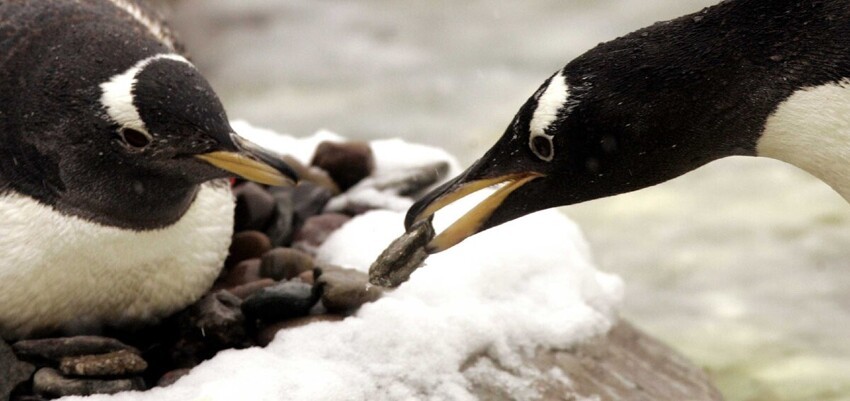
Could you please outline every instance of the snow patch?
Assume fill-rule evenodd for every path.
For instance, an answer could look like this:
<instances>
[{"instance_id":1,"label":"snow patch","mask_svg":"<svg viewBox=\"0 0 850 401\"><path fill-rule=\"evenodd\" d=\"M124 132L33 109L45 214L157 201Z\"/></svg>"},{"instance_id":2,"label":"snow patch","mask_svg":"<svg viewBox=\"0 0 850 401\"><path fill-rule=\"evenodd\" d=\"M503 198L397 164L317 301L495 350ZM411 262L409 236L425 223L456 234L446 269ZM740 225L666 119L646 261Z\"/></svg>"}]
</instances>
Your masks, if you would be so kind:
<instances>
[{"instance_id":1,"label":"snow patch","mask_svg":"<svg viewBox=\"0 0 850 401\"><path fill-rule=\"evenodd\" d=\"M475 381L504 380L508 372L518 372L504 389L516 392L518 399L535 399L534 389L518 390L524 384L536 378L565 381L570 379L557 372L536 370L520 365L522 355L530 355L538 347L567 347L592 336L604 333L614 324L623 293L621 279L595 270L586 242L577 226L561 213L549 209L505 224L472 237L448 251L431 256L409 281L341 322L321 322L281 332L268 347L226 351L202 364L172 386L144 392L91 397L86 400L276 400L475 400L471 388ZM403 232L404 212L372 211L354 218L331 236L317 251L319 260L365 271L388 243ZM339 136L324 132L303 140L277 135L236 122L233 127L251 141L306 159L312 156L312 148L323 139L341 140ZM430 160L446 152L395 141L375 141L378 173L415 161ZM441 217L453 220L485 193L440 211ZM469 366L470 359L478 355L488 355L496 364L476 361Z\"/></svg>"}]
</instances>

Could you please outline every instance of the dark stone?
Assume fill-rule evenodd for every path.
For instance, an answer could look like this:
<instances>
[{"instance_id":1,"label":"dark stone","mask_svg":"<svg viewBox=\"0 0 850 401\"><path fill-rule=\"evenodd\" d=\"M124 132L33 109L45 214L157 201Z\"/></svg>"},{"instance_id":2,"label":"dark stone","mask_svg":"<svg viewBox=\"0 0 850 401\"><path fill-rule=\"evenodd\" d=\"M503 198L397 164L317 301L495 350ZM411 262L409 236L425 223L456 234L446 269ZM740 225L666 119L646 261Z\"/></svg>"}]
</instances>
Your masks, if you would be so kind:
<instances>
[{"instance_id":1,"label":"dark stone","mask_svg":"<svg viewBox=\"0 0 850 401\"><path fill-rule=\"evenodd\" d=\"M416 198L424 191L445 178L449 171L449 164L446 162L438 162L415 168L398 171L382 177L377 177L371 186L380 191L390 191L398 195Z\"/></svg>"},{"instance_id":2,"label":"dark stone","mask_svg":"<svg viewBox=\"0 0 850 401\"><path fill-rule=\"evenodd\" d=\"M275 286L262 289L245 300L242 305L242 310L246 317L267 322L274 322L295 317L307 315L312 307L318 300L318 294L314 293L311 285L296 281L282 282Z\"/></svg>"},{"instance_id":3,"label":"dark stone","mask_svg":"<svg viewBox=\"0 0 850 401\"><path fill-rule=\"evenodd\" d=\"M425 249L428 244L436 235L429 219L414 224L410 230L392 242L379 256L369 269L369 282L384 287L395 287L408 280L410 275L421 265L428 255Z\"/></svg>"},{"instance_id":4,"label":"dark stone","mask_svg":"<svg viewBox=\"0 0 850 401\"><path fill-rule=\"evenodd\" d=\"M18 385L29 380L35 370L34 365L19 361L9 346L0 338L0 400L8 400L11 393Z\"/></svg>"},{"instance_id":5,"label":"dark stone","mask_svg":"<svg viewBox=\"0 0 850 401\"><path fill-rule=\"evenodd\" d=\"M37 394L43 396L50 397L73 396L71 395L85 396L95 394L114 394L122 391L141 390L145 389L144 381L140 378L108 380L67 378L61 375L57 370L50 368L42 368L34 375L33 384L33 391Z\"/></svg>"},{"instance_id":6,"label":"dark stone","mask_svg":"<svg viewBox=\"0 0 850 401\"><path fill-rule=\"evenodd\" d=\"M267 278L254 281L234 287L226 289L231 293L239 298L243 300L249 296L264 288L272 286L276 284L275 280Z\"/></svg>"},{"instance_id":7,"label":"dark stone","mask_svg":"<svg viewBox=\"0 0 850 401\"><path fill-rule=\"evenodd\" d=\"M189 327L194 329L195 334L200 333L205 345L217 349L228 347L243 347L247 337L244 325L244 316L241 309L242 300L224 289L213 293L209 293L187 310Z\"/></svg>"},{"instance_id":8,"label":"dark stone","mask_svg":"<svg viewBox=\"0 0 850 401\"><path fill-rule=\"evenodd\" d=\"M296 159L290 156L286 155L282 159L298 174L302 181L310 182L329 189L334 196L342 192L337 184L336 184L327 172L318 167L306 166Z\"/></svg>"},{"instance_id":9,"label":"dark stone","mask_svg":"<svg viewBox=\"0 0 850 401\"><path fill-rule=\"evenodd\" d=\"M239 262L235 267L233 267L225 271L216 284L215 288L219 289L224 288L232 288L256 281L260 280L260 258L253 258Z\"/></svg>"},{"instance_id":10,"label":"dark stone","mask_svg":"<svg viewBox=\"0 0 850 401\"><path fill-rule=\"evenodd\" d=\"M259 272L260 276L277 280L287 280L295 277L305 271L312 270L314 266L313 257L305 252L296 249L288 248L276 248L266 253L262 258Z\"/></svg>"},{"instance_id":11,"label":"dark stone","mask_svg":"<svg viewBox=\"0 0 850 401\"><path fill-rule=\"evenodd\" d=\"M353 142L339 143L326 141L319 144L316 150L311 164L325 170L338 185L342 191L347 190L372 173L374 166L374 160L372 150L368 143L362 142Z\"/></svg>"},{"instance_id":12,"label":"dark stone","mask_svg":"<svg viewBox=\"0 0 850 401\"><path fill-rule=\"evenodd\" d=\"M295 318L274 323L265 327L258 332L256 340L257 344L261 346L266 346L271 342L279 331L307 325L312 323L323 322L334 322L343 320L345 317L338 315L324 314L322 315L314 315Z\"/></svg>"},{"instance_id":13,"label":"dark stone","mask_svg":"<svg viewBox=\"0 0 850 401\"><path fill-rule=\"evenodd\" d=\"M11 401L47 401L47 399L43 397L37 395L31 394L27 394L25 395L14 395L11 397Z\"/></svg>"},{"instance_id":14,"label":"dark stone","mask_svg":"<svg viewBox=\"0 0 850 401\"><path fill-rule=\"evenodd\" d=\"M292 195L294 211L294 228L296 230L310 217L321 213L333 195L329 189L309 182L305 182L300 184L292 189Z\"/></svg>"},{"instance_id":15,"label":"dark stone","mask_svg":"<svg viewBox=\"0 0 850 401\"><path fill-rule=\"evenodd\" d=\"M279 190L273 189L270 191L275 205L273 215L266 231L266 233L270 240L273 247L277 247L287 245L291 243L295 223L293 193L292 188L283 188Z\"/></svg>"},{"instance_id":16,"label":"dark stone","mask_svg":"<svg viewBox=\"0 0 850 401\"><path fill-rule=\"evenodd\" d=\"M382 293L381 287L371 285L368 281L368 276L364 273L356 270L340 268L323 268L317 280L315 286L320 294L322 303L329 312L345 314L352 312L364 304L379 299Z\"/></svg>"},{"instance_id":17,"label":"dark stone","mask_svg":"<svg viewBox=\"0 0 850 401\"><path fill-rule=\"evenodd\" d=\"M138 374L144 372L147 368L147 363L138 354L130 352L126 350L121 350L115 352L104 354L66 357L61 360L59 369L63 374L73 376L128 376Z\"/></svg>"},{"instance_id":18,"label":"dark stone","mask_svg":"<svg viewBox=\"0 0 850 401\"><path fill-rule=\"evenodd\" d=\"M173 384L181 378L185 376L190 373L191 369L185 368L170 371L164 374L157 382L157 386L162 387L166 387Z\"/></svg>"},{"instance_id":19,"label":"dark stone","mask_svg":"<svg viewBox=\"0 0 850 401\"><path fill-rule=\"evenodd\" d=\"M271 194L258 184L251 182L247 182L233 189L236 200L235 213L235 231L239 232L247 230L264 230L273 214L275 207L275 201Z\"/></svg>"},{"instance_id":20,"label":"dark stone","mask_svg":"<svg viewBox=\"0 0 850 401\"><path fill-rule=\"evenodd\" d=\"M301 228L297 232L292 240L294 241L314 248L319 246L335 231L351 219L348 215L333 213L327 213L308 218Z\"/></svg>"},{"instance_id":21,"label":"dark stone","mask_svg":"<svg viewBox=\"0 0 850 401\"><path fill-rule=\"evenodd\" d=\"M96 336L77 336L68 337L18 341L11 347L19 358L32 361L51 361L58 362L65 357L101 354L124 350L134 353L140 354L139 350L112 338Z\"/></svg>"},{"instance_id":22,"label":"dark stone","mask_svg":"<svg viewBox=\"0 0 850 401\"><path fill-rule=\"evenodd\" d=\"M272 248L270 240L264 233L257 231L244 231L235 234L229 249L229 254L225 263L225 268L234 266L240 262L248 259L257 258Z\"/></svg>"}]
</instances>

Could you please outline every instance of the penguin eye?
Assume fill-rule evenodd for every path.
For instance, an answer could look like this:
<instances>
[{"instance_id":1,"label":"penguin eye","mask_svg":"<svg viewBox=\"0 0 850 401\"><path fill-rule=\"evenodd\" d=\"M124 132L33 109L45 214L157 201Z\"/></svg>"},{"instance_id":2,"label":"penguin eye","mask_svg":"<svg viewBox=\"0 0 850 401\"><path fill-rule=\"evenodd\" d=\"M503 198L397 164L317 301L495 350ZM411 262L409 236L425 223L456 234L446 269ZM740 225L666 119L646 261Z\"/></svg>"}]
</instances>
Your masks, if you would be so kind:
<instances>
[{"instance_id":1,"label":"penguin eye","mask_svg":"<svg viewBox=\"0 0 850 401\"><path fill-rule=\"evenodd\" d=\"M554 153L552 139L549 135L535 135L530 138L529 145L533 153L539 158L544 161L550 162L554 157Z\"/></svg>"},{"instance_id":2,"label":"penguin eye","mask_svg":"<svg viewBox=\"0 0 850 401\"><path fill-rule=\"evenodd\" d=\"M123 128L119 131L122 141L131 147L137 149L142 149L149 145L152 141L152 137L148 134L144 132L135 129L129 128Z\"/></svg>"}]
</instances>

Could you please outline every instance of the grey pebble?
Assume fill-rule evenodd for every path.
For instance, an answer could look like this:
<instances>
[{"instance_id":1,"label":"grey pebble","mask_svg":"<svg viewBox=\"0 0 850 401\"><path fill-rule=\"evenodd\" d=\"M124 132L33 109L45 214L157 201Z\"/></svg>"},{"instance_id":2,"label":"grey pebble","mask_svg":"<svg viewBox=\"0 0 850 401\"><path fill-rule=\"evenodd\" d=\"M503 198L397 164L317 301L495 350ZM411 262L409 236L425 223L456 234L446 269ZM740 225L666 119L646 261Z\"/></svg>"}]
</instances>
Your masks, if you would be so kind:
<instances>
[{"instance_id":1,"label":"grey pebble","mask_svg":"<svg viewBox=\"0 0 850 401\"><path fill-rule=\"evenodd\" d=\"M242 304L242 311L247 318L256 319L266 322L275 322L295 317L307 315L312 307L318 300L318 294L314 293L311 285L297 281L287 281L274 286L265 288L248 297Z\"/></svg>"},{"instance_id":2,"label":"grey pebble","mask_svg":"<svg viewBox=\"0 0 850 401\"><path fill-rule=\"evenodd\" d=\"M29 380L35 370L34 365L19 361L13 352L10 346L0 339L0 400L8 400L11 392L21 383Z\"/></svg>"},{"instance_id":3,"label":"grey pebble","mask_svg":"<svg viewBox=\"0 0 850 401\"><path fill-rule=\"evenodd\" d=\"M275 248L262 256L259 273L261 277L277 280L287 280L296 277L303 272L312 270L314 266L313 257L309 254L298 249L286 248Z\"/></svg>"},{"instance_id":4,"label":"grey pebble","mask_svg":"<svg viewBox=\"0 0 850 401\"><path fill-rule=\"evenodd\" d=\"M410 230L392 242L379 256L369 269L369 282L383 287L395 287L408 280L410 276L424 261L429 256L424 247L434 238L435 233L429 219L413 225Z\"/></svg>"},{"instance_id":5,"label":"grey pebble","mask_svg":"<svg viewBox=\"0 0 850 401\"><path fill-rule=\"evenodd\" d=\"M111 380L89 379L69 378L65 377L58 371L52 368L42 368L34 374L33 383L33 389L36 394L48 397L56 397L76 395L84 396L95 394L112 394L123 391L140 390L144 390L145 386L144 381L140 378L119 379Z\"/></svg>"},{"instance_id":6,"label":"grey pebble","mask_svg":"<svg viewBox=\"0 0 850 401\"><path fill-rule=\"evenodd\" d=\"M382 294L382 288L369 284L368 277L365 273L351 269L331 267L321 269L321 273L316 281L316 287L321 295L322 304L331 313L347 314L355 310L364 304L378 299Z\"/></svg>"},{"instance_id":7,"label":"grey pebble","mask_svg":"<svg viewBox=\"0 0 850 401\"><path fill-rule=\"evenodd\" d=\"M12 345L12 349L19 358L27 360L48 360L58 362L64 357L101 354L124 350L139 354L139 350L112 338L97 336L76 336L70 337L54 338L18 341Z\"/></svg>"},{"instance_id":8,"label":"grey pebble","mask_svg":"<svg viewBox=\"0 0 850 401\"><path fill-rule=\"evenodd\" d=\"M148 366L144 359L137 354L124 350L104 354L67 357L63 358L60 363L59 369L63 374L74 376L126 376L138 374L144 372Z\"/></svg>"}]
</instances>

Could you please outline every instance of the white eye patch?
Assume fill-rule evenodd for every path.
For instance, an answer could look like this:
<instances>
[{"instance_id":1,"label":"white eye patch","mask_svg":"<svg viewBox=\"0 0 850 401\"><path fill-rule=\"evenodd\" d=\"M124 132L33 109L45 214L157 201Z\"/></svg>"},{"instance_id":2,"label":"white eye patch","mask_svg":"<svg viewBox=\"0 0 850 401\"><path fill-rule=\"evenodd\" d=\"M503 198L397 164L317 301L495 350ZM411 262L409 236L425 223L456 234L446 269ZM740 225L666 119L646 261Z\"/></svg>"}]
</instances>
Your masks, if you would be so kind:
<instances>
[{"instance_id":1,"label":"white eye patch","mask_svg":"<svg viewBox=\"0 0 850 401\"><path fill-rule=\"evenodd\" d=\"M532 116L529 126L529 147L534 154L543 161L551 161L554 157L554 150L553 141L554 137L546 132L553 122L555 122L559 114L566 106L569 94L565 76L563 75L563 71L559 71L550 80L549 84L539 97L537 101L537 107Z\"/></svg>"},{"instance_id":2,"label":"white eye patch","mask_svg":"<svg viewBox=\"0 0 850 401\"><path fill-rule=\"evenodd\" d=\"M136 77L150 63L159 59L169 59L186 63L191 65L191 63L183 57L175 54L159 54L141 60L124 72L111 77L108 81L100 85L102 92L100 101L110 119L120 127L132 129L150 135L134 103L133 89L136 83Z\"/></svg>"}]
</instances>

